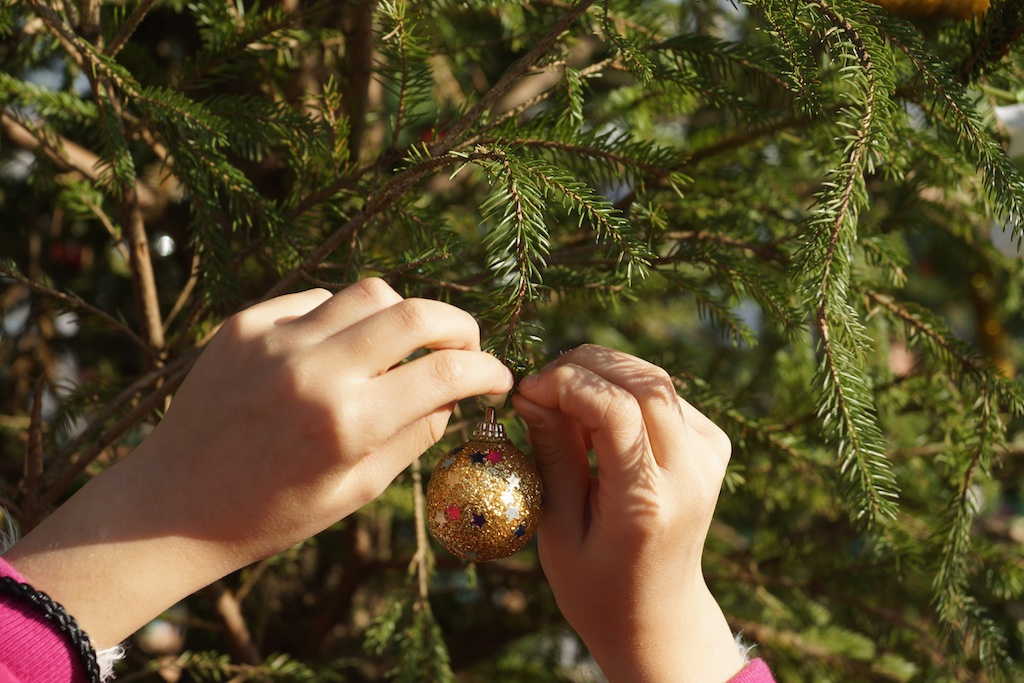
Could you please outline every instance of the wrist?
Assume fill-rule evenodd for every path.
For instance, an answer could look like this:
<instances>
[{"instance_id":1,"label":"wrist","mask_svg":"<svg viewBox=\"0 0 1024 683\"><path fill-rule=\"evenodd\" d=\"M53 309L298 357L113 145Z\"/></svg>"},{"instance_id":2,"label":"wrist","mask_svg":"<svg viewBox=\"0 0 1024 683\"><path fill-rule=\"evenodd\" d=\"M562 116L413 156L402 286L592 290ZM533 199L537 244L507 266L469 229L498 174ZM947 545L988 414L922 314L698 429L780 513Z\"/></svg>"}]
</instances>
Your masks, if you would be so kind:
<instances>
[{"instance_id":1,"label":"wrist","mask_svg":"<svg viewBox=\"0 0 1024 683\"><path fill-rule=\"evenodd\" d=\"M218 566L204 542L189 535L167 511L154 491L144 458L133 455L94 478L42 523L12 547L3 557L36 589L45 592L72 614L98 649L114 646L179 600L218 578Z\"/></svg>"},{"instance_id":2,"label":"wrist","mask_svg":"<svg viewBox=\"0 0 1024 683\"><path fill-rule=\"evenodd\" d=\"M638 619L621 634L610 634L606 642L587 643L610 683L725 683L743 668L745 659L717 602L701 579L698 586L687 593L688 599L669 605L663 602L652 605L650 612Z\"/></svg>"}]
</instances>

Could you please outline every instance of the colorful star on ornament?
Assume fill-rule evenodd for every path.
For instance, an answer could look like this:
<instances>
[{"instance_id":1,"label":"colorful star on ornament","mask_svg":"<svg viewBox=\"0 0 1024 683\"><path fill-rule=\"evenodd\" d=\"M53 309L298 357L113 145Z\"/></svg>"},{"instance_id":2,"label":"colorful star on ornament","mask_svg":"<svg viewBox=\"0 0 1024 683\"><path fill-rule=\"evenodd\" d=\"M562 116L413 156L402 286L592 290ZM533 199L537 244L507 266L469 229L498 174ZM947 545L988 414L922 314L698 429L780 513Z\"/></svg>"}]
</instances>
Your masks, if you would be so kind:
<instances>
[{"instance_id":1,"label":"colorful star on ornament","mask_svg":"<svg viewBox=\"0 0 1024 683\"><path fill-rule=\"evenodd\" d=\"M442 468L450 468L455 462L454 452L453 455L448 456L442 463Z\"/></svg>"},{"instance_id":2,"label":"colorful star on ornament","mask_svg":"<svg viewBox=\"0 0 1024 683\"><path fill-rule=\"evenodd\" d=\"M450 504L445 511L449 520L455 521L460 519L461 514L461 510L454 504Z\"/></svg>"},{"instance_id":3,"label":"colorful star on ornament","mask_svg":"<svg viewBox=\"0 0 1024 683\"><path fill-rule=\"evenodd\" d=\"M447 522L444 511L439 511L435 514L434 519L438 526L444 526Z\"/></svg>"},{"instance_id":4,"label":"colorful star on ornament","mask_svg":"<svg viewBox=\"0 0 1024 683\"><path fill-rule=\"evenodd\" d=\"M521 523L518 527L514 533L516 537L521 538L526 533L526 529L525 524Z\"/></svg>"},{"instance_id":5,"label":"colorful star on ornament","mask_svg":"<svg viewBox=\"0 0 1024 683\"><path fill-rule=\"evenodd\" d=\"M509 506L515 501L515 497L511 490L505 490L501 496L501 500L505 505Z\"/></svg>"},{"instance_id":6,"label":"colorful star on ornament","mask_svg":"<svg viewBox=\"0 0 1024 683\"><path fill-rule=\"evenodd\" d=\"M508 479L509 486L512 490L520 487L521 479L518 475L514 474Z\"/></svg>"},{"instance_id":7,"label":"colorful star on ornament","mask_svg":"<svg viewBox=\"0 0 1024 683\"><path fill-rule=\"evenodd\" d=\"M476 451L470 456L473 463L478 464L482 464L486 457L486 455L481 451Z\"/></svg>"},{"instance_id":8,"label":"colorful star on ornament","mask_svg":"<svg viewBox=\"0 0 1024 683\"><path fill-rule=\"evenodd\" d=\"M473 516L472 524L478 528L482 527L486 524L486 520L482 514L478 514L474 513Z\"/></svg>"},{"instance_id":9,"label":"colorful star on ornament","mask_svg":"<svg viewBox=\"0 0 1024 683\"><path fill-rule=\"evenodd\" d=\"M514 507L509 507L506 512L506 516L511 520L519 519L520 515L518 509Z\"/></svg>"},{"instance_id":10,"label":"colorful star on ornament","mask_svg":"<svg viewBox=\"0 0 1024 683\"><path fill-rule=\"evenodd\" d=\"M462 481L462 475L457 471L452 471L447 474L446 483L450 486L454 486L458 484Z\"/></svg>"},{"instance_id":11,"label":"colorful star on ornament","mask_svg":"<svg viewBox=\"0 0 1024 683\"><path fill-rule=\"evenodd\" d=\"M487 458L492 464L496 464L503 459L501 452L491 449L488 454Z\"/></svg>"}]
</instances>

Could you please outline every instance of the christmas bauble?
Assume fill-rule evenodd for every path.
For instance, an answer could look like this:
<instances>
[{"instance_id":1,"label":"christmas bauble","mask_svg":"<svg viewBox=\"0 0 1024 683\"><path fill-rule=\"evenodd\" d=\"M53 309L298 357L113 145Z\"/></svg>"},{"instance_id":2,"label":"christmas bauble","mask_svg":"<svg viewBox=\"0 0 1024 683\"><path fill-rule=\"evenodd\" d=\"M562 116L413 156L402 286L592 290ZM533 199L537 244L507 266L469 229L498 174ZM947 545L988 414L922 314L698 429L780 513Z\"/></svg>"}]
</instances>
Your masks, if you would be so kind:
<instances>
[{"instance_id":1,"label":"christmas bauble","mask_svg":"<svg viewBox=\"0 0 1024 683\"><path fill-rule=\"evenodd\" d=\"M964 20L985 14L989 8L990 0L870 0L899 16L908 17L927 17L946 18Z\"/></svg>"},{"instance_id":2,"label":"christmas bauble","mask_svg":"<svg viewBox=\"0 0 1024 683\"><path fill-rule=\"evenodd\" d=\"M426 507L429 530L447 551L459 557L476 562L485 562L506 557L523 548L535 532L541 518L542 488L540 476L530 460L506 436L502 425L496 422L493 409L488 409L485 420L478 425L469 441L446 454L437 464L427 487Z\"/></svg>"}]
</instances>

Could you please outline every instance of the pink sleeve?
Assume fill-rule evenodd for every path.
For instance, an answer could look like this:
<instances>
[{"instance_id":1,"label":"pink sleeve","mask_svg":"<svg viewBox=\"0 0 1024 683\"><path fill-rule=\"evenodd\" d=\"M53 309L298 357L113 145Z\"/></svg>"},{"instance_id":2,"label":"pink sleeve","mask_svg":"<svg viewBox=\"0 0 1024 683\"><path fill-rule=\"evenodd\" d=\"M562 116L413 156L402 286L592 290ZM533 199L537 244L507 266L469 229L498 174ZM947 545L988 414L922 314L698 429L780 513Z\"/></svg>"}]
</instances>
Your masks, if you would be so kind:
<instances>
[{"instance_id":1,"label":"pink sleeve","mask_svg":"<svg viewBox=\"0 0 1024 683\"><path fill-rule=\"evenodd\" d=\"M754 659L742 670L727 683L776 683L768 667L762 659Z\"/></svg>"},{"instance_id":2,"label":"pink sleeve","mask_svg":"<svg viewBox=\"0 0 1024 683\"><path fill-rule=\"evenodd\" d=\"M87 681L85 669L78 655L61 633L36 610L10 594L0 592L0 683L74 683ZM10 577L19 582L25 582L24 578L0 556L0 577Z\"/></svg>"}]
</instances>

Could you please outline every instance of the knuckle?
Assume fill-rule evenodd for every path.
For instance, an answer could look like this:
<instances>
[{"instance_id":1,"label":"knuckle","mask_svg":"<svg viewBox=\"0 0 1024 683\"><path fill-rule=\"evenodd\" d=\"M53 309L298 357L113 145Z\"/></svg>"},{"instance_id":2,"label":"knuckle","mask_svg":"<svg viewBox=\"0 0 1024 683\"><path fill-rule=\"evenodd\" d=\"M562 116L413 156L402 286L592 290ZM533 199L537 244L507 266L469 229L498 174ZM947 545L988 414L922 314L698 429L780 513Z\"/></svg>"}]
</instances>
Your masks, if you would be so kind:
<instances>
[{"instance_id":1,"label":"knuckle","mask_svg":"<svg viewBox=\"0 0 1024 683\"><path fill-rule=\"evenodd\" d=\"M463 362L455 352L441 350L433 352L429 356L432 362L432 373L438 384L444 387L454 387L461 383L466 374L466 368Z\"/></svg>"},{"instance_id":2,"label":"knuckle","mask_svg":"<svg viewBox=\"0 0 1024 683\"><path fill-rule=\"evenodd\" d=\"M673 379L667 371L659 367L654 367L649 372L649 378L645 385L644 390L646 397L652 399L675 405L677 401L678 395L676 391Z\"/></svg>"},{"instance_id":3,"label":"knuckle","mask_svg":"<svg viewBox=\"0 0 1024 683\"><path fill-rule=\"evenodd\" d=\"M711 439L716 453L723 461L728 462L731 458L733 447L731 439L726 432L715 424L711 435Z\"/></svg>"},{"instance_id":4,"label":"knuckle","mask_svg":"<svg viewBox=\"0 0 1024 683\"><path fill-rule=\"evenodd\" d=\"M427 301L420 299L406 299L395 306L396 313L400 318L400 324L405 328L415 334L427 330L431 324Z\"/></svg>"},{"instance_id":5,"label":"knuckle","mask_svg":"<svg viewBox=\"0 0 1024 683\"><path fill-rule=\"evenodd\" d=\"M334 295L331 291L325 288L321 287L315 287L307 290L307 294L318 297L324 301L329 299Z\"/></svg>"},{"instance_id":6,"label":"knuckle","mask_svg":"<svg viewBox=\"0 0 1024 683\"><path fill-rule=\"evenodd\" d=\"M643 421L640 406L634 396L628 392L614 386L609 386L608 390L603 394L597 407L599 424L594 427L604 427L615 431L638 430Z\"/></svg>"},{"instance_id":7,"label":"knuckle","mask_svg":"<svg viewBox=\"0 0 1024 683\"><path fill-rule=\"evenodd\" d=\"M447 416L433 415L427 419L427 434L431 444L436 444L445 436L447 424Z\"/></svg>"},{"instance_id":8,"label":"knuckle","mask_svg":"<svg viewBox=\"0 0 1024 683\"><path fill-rule=\"evenodd\" d=\"M396 292L383 280L379 278L367 278L357 282L350 287L358 294L377 306L382 307L393 304L401 300L401 296Z\"/></svg>"}]
</instances>

